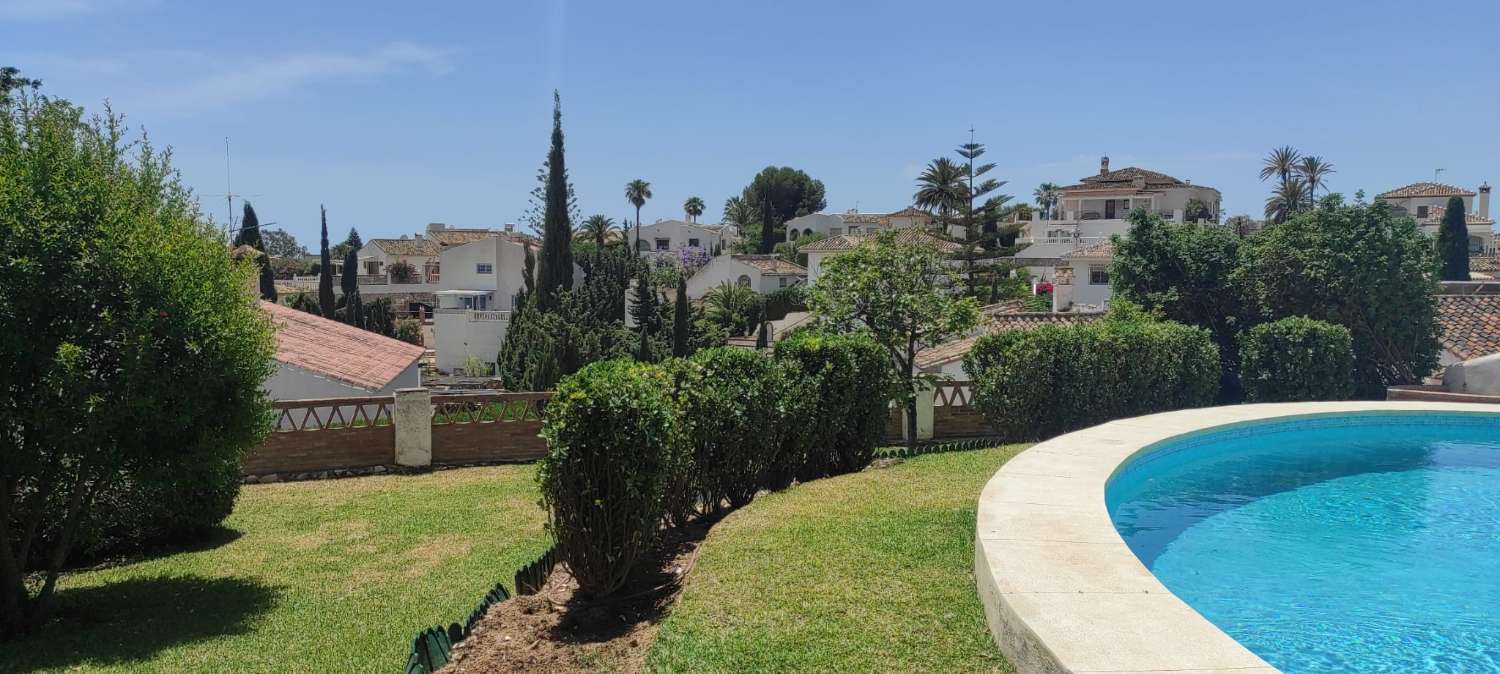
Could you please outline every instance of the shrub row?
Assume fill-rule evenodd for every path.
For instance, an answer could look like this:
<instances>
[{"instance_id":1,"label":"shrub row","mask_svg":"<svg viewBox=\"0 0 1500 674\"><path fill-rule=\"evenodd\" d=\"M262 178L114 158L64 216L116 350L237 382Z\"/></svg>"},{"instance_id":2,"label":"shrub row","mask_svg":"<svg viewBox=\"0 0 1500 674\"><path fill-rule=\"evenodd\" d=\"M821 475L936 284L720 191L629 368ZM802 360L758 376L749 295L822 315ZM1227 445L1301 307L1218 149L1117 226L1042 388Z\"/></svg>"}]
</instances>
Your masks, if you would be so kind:
<instances>
[{"instance_id":1,"label":"shrub row","mask_svg":"<svg viewBox=\"0 0 1500 674\"><path fill-rule=\"evenodd\" d=\"M1248 402L1276 402L1347 399L1354 394L1354 357L1351 333L1346 327L1304 317L1292 317L1256 326L1240 336L1241 378Z\"/></svg>"},{"instance_id":2,"label":"shrub row","mask_svg":"<svg viewBox=\"0 0 1500 674\"><path fill-rule=\"evenodd\" d=\"M868 338L805 333L779 344L775 358L758 351L721 347L655 365L618 360L595 363L562 380L549 406L542 432L550 447L537 475L559 554L586 595L601 598L620 588L665 526L682 523L697 514L715 515L749 502L760 489L782 487L795 480L861 469L871 460L884 421L888 397L889 368L878 345Z\"/></svg>"},{"instance_id":3,"label":"shrub row","mask_svg":"<svg viewBox=\"0 0 1500 674\"><path fill-rule=\"evenodd\" d=\"M1115 419L1167 410L1212 404L1218 389L1220 371L1218 350L1208 330L1121 312L1097 322L1066 327L1047 326L1027 331L1005 331L980 338L964 362L974 384L974 403L996 431L1011 439L1034 439L1048 437Z\"/></svg>"}]
</instances>

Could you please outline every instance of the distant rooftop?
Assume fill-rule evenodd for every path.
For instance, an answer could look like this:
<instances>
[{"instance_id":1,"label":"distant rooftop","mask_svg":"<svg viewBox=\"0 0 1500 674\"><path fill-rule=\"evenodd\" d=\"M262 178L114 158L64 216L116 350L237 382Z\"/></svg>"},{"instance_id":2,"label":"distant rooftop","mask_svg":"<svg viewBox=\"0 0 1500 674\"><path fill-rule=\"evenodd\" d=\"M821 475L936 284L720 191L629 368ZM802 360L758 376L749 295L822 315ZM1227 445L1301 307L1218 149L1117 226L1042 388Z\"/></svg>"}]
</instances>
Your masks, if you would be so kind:
<instances>
[{"instance_id":1,"label":"distant rooftop","mask_svg":"<svg viewBox=\"0 0 1500 674\"><path fill-rule=\"evenodd\" d=\"M259 305L277 327L275 360L348 384L373 391L386 387L424 354L424 348L273 302L261 301Z\"/></svg>"},{"instance_id":2,"label":"distant rooftop","mask_svg":"<svg viewBox=\"0 0 1500 674\"><path fill-rule=\"evenodd\" d=\"M1381 199L1454 196L1467 197L1475 196L1475 192L1459 187L1447 184L1434 182L1417 182L1379 194L1376 198Z\"/></svg>"}]
</instances>

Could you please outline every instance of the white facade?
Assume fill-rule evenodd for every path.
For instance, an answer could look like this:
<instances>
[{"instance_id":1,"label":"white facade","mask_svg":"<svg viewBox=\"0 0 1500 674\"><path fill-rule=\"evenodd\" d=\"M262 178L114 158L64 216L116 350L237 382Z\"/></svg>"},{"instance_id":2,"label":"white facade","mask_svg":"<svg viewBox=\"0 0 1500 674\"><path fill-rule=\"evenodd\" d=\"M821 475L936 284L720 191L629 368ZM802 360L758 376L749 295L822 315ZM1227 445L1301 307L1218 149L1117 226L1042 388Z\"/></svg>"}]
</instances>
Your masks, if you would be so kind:
<instances>
[{"instance_id":1,"label":"white facade","mask_svg":"<svg viewBox=\"0 0 1500 674\"><path fill-rule=\"evenodd\" d=\"M1170 221L1186 222L1188 203L1197 200L1207 205L1214 219L1220 216L1222 196L1216 188L1194 185L1166 175L1134 167L1111 171L1106 157L1101 159L1100 174L1084 178L1079 184L1063 188L1055 210L1058 217L1051 219L1039 219L1039 213L1021 229L1017 242L1026 243L1056 242L1081 239L1086 241L1105 239L1113 235L1127 235L1129 228L1128 216L1136 209L1144 209Z\"/></svg>"},{"instance_id":2,"label":"white facade","mask_svg":"<svg viewBox=\"0 0 1500 674\"><path fill-rule=\"evenodd\" d=\"M841 214L811 214L791 219L785 223L784 241L794 241L811 234L821 234L832 237L848 234L860 235L890 229L900 229L931 226L933 219L931 215L913 207L892 213L863 213L851 210Z\"/></svg>"},{"instance_id":3,"label":"white facade","mask_svg":"<svg viewBox=\"0 0 1500 674\"><path fill-rule=\"evenodd\" d=\"M773 256L759 255L722 255L715 258L686 281L687 296L694 300L700 299L710 291L726 282L749 286L757 292L765 294L807 282L808 277L807 270Z\"/></svg>"},{"instance_id":4,"label":"white facade","mask_svg":"<svg viewBox=\"0 0 1500 674\"><path fill-rule=\"evenodd\" d=\"M414 362L387 385L379 389L368 389L345 382L287 363L278 362L276 370L263 386L269 397L278 401L394 394L397 389L420 386L420 362Z\"/></svg>"},{"instance_id":5,"label":"white facade","mask_svg":"<svg viewBox=\"0 0 1500 674\"><path fill-rule=\"evenodd\" d=\"M1436 237L1439 232L1448 201L1452 197L1458 197L1463 201L1470 248L1471 253L1495 254L1496 249L1494 227L1494 222L1489 215L1490 187L1487 182L1479 187L1476 206L1476 193L1465 189L1439 183L1423 183L1413 184L1376 196L1378 200L1391 204L1393 215L1413 217L1425 233Z\"/></svg>"},{"instance_id":6,"label":"white facade","mask_svg":"<svg viewBox=\"0 0 1500 674\"><path fill-rule=\"evenodd\" d=\"M1113 244L1105 240L1064 255L1053 273L1053 312L1072 311L1096 312L1106 309L1112 296L1109 273L1113 255Z\"/></svg>"},{"instance_id":7,"label":"white facade","mask_svg":"<svg viewBox=\"0 0 1500 674\"><path fill-rule=\"evenodd\" d=\"M711 251L717 246L727 246L724 233L726 229L721 227L711 228L709 226L671 219L648 224L642 224L639 229L639 250L664 252L675 251L689 247L701 248L706 251ZM636 232L634 227L625 233L631 242L635 242Z\"/></svg>"}]
</instances>

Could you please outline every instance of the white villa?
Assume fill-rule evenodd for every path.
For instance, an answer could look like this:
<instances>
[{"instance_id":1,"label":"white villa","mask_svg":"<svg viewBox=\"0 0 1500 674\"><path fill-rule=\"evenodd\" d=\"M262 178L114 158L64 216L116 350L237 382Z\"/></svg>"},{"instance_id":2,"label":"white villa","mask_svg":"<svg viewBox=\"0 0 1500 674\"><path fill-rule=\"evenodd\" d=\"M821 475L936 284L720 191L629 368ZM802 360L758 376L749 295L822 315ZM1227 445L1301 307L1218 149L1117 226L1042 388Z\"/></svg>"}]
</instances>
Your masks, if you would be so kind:
<instances>
[{"instance_id":1,"label":"white villa","mask_svg":"<svg viewBox=\"0 0 1500 674\"><path fill-rule=\"evenodd\" d=\"M489 237L442 249L440 257L442 272L440 287L435 293L438 304L434 312L435 364L439 370L450 372L463 368L471 356L486 364L494 364L508 324L516 293L524 287L526 247L536 247L531 240L511 232L492 233ZM581 282L581 270L575 266L575 283Z\"/></svg>"},{"instance_id":2,"label":"white villa","mask_svg":"<svg viewBox=\"0 0 1500 674\"><path fill-rule=\"evenodd\" d=\"M764 294L805 283L808 279L808 270L774 255L749 255L734 254L717 256L685 282L688 298L695 300L700 299L710 291L725 282L748 286L757 292Z\"/></svg>"},{"instance_id":3,"label":"white villa","mask_svg":"<svg viewBox=\"0 0 1500 674\"><path fill-rule=\"evenodd\" d=\"M415 272L415 277L409 283L440 283L440 256L443 250L452 246L461 245L500 234L497 230L485 228L453 228L441 223L430 223L425 230L410 237L404 236L398 239L371 239L357 253L361 275L366 277L383 276L388 284L395 281L389 274L392 266L403 262L411 266ZM515 226L507 224L505 231L512 232Z\"/></svg>"},{"instance_id":4,"label":"white villa","mask_svg":"<svg viewBox=\"0 0 1500 674\"><path fill-rule=\"evenodd\" d=\"M1412 216L1424 231L1435 236L1438 232L1450 197L1458 197L1463 200L1471 253L1494 254L1496 250L1493 219L1489 217L1489 207L1491 188L1487 182L1478 186L1478 208L1474 203L1476 193L1460 187L1434 182L1418 182L1377 195L1376 199L1389 203L1395 216Z\"/></svg>"},{"instance_id":5,"label":"white villa","mask_svg":"<svg viewBox=\"0 0 1500 674\"><path fill-rule=\"evenodd\" d=\"M640 225L638 251L673 252L690 247L711 251L716 247L726 247L733 239L732 227L721 225L705 225L673 219L668 219ZM633 226L623 233L632 242L637 234Z\"/></svg>"},{"instance_id":6,"label":"white villa","mask_svg":"<svg viewBox=\"0 0 1500 674\"><path fill-rule=\"evenodd\" d=\"M1110 239L1104 239L1064 253L1054 270L1051 280L1053 284L1053 312L1093 313L1102 312L1108 303L1112 293L1109 274L1115 247Z\"/></svg>"},{"instance_id":7,"label":"white villa","mask_svg":"<svg viewBox=\"0 0 1500 674\"><path fill-rule=\"evenodd\" d=\"M820 275L823 262L830 257L853 249L861 243L867 235L857 233L836 236L800 246L798 252L807 255L808 261L807 272L807 283L815 282ZM961 247L954 243L940 239L928 233L923 229L913 229L905 226L902 234L897 235L898 239L911 240L916 239L932 245L942 253L956 253Z\"/></svg>"},{"instance_id":8,"label":"white villa","mask_svg":"<svg viewBox=\"0 0 1500 674\"><path fill-rule=\"evenodd\" d=\"M1076 242L1081 245L1105 239L1114 234L1125 235L1129 230L1128 216L1134 209L1143 208L1168 220L1183 222L1190 217L1187 211L1190 202L1201 202L1210 210L1210 220L1219 218L1222 195L1216 188L1195 185L1161 173L1133 167L1110 171L1108 157L1102 157L1099 175L1083 178L1080 183L1062 188L1057 210L1059 217L1055 219L1035 219L1023 227L1018 242L1035 243Z\"/></svg>"},{"instance_id":9,"label":"white villa","mask_svg":"<svg viewBox=\"0 0 1500 674\"><path fill-rule=\"evenodd\" d=\"M925 228L931 225L934 219L932 215L914 207L909 207L892 213L863 213L853 210L840 214L811 214L791 219L785 223L785 241L795 241L804 236L816 233L831 237L835 237L848 234L859 235L887 229Z\"/></svg>"}]
</instances>

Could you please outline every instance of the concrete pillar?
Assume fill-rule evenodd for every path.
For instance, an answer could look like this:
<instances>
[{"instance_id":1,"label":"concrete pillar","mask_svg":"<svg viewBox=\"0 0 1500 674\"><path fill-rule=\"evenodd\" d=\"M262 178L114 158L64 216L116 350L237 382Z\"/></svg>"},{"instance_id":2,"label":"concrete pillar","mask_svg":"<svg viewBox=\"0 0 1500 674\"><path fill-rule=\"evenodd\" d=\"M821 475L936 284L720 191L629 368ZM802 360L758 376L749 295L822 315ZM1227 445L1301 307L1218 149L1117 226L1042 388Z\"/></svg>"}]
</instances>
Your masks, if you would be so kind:
<instances>
[{"instance_id":1,"label":"concrete pillar","mask_svg":"<svg viewBox=\"0 0 1500 674\"><path fill-rule=\"evenodd\" d=\"M931 440L934 436L934 413L935 389L929 385L921 388L916 392L916 424L917 440ZM908 431L907 412L903 405L902 416L902 435L906 438Z\"/></svg>"},{"instance_id":2,"label":"concrete pillar","mask_svg":"<svg viewBox=\"0 0 1500 674\"><path fill-rule=\"evenodd\" d=\"M432 413L431 392L424 388L405 388L396 390L393 420L395 437L395 463L400 466L427 467L432 464Z\"/></svg>"}]
</instances>

